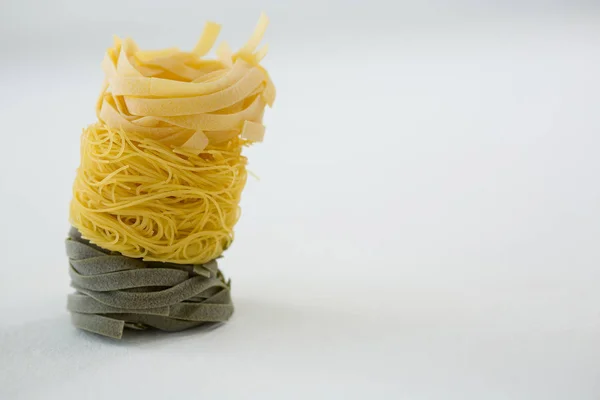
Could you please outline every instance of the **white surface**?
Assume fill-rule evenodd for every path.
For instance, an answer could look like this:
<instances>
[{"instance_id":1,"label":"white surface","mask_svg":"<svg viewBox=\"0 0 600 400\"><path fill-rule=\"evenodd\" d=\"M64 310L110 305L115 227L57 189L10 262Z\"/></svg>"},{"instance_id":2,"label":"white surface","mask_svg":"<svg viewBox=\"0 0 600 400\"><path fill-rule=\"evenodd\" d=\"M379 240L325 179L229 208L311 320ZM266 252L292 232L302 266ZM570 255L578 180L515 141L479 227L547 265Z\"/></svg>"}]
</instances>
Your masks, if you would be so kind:
<instances>
[{"instance_id":1,"label":"white surface","mask_svg":"<svg viewBox=\"0 0 600 400\"><path fill-rule=\"evenodd\" d=\"M594 8L563 8L485 9L460 17L375 2L372 8L341 3L265 7L274 20L267 41L273 45L267 63L280 93L275 108L267 112L266 142L249 150L251 168L262 180L248 182L236 242L221 265L232 279L236 313L229 323L214 330L128 335L121 343L73 330L64 307L69 287L62 241L68 228L67 211L71 184L78 161L78 133L94 119L93 104L101 82L99 61L112 33L130 34L144 45L192 45L205 18L220 18L233 43L240 43L252 26L254 10L234 16L220 8L197 15L182 12L202 5L143 8L139 17L111 2L89 12L70 2L72 15L47 7L25 15L27 4L4 15L4 57L0 68L2 140L0 163L0 204L2 208L0 302L0 399L202 398L321 399L379 398L410 399L600 399L600 113L600 15ZM197 26L169 23L178 15Z\"/></svg>"}]
</instances>

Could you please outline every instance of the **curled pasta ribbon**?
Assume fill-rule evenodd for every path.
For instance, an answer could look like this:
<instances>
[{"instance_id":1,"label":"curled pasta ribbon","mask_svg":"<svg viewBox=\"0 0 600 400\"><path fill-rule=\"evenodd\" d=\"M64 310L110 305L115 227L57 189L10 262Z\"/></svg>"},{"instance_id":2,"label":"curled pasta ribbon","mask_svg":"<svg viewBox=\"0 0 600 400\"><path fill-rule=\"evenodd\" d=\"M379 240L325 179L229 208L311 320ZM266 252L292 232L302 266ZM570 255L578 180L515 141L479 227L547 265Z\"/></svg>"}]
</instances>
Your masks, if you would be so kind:
<instances>
[{"instance_id":1,"label":"curled pasta ribbon","mask_svg":"<svg viewBox=\"0 0 600 400\"><path fill-rule=\"evenodd\" d=\"M117 339L121 338L125 328L140 330L148 328L154 328L166 331L179 331L208 323L225 322L230 318L234 310L230 294L230 281L226 281L219 269L216 260L200 265L185 265L147 262L110 253L95 246L83 239L77 229L72 229L66 242L66 248L70 266L71 285L77 292L68 296L67 309L71 312L73 324L82 329Z\"/></svg>"},{"instance_id":2,"label":"curled pasta ribbon","mask_svg":"<svg viewBox=\"0 0 600 400\"><path fill-rule=\"evenodd\" d=\"M275 99L275 89L267 71L259 64L267 50L267 46L257 50L268 24L267 17L263 13L251 38L239 51L233 53L224 41L217 49L217 59L205 59L206 54L213 48L220 30L220 24L207 23L199 41L191 52L183 52L176 48L153 51L140 51L135 42L129 38L122 40L116 37L114 46L108 50L102 63L105 80L96 108L98 119L108 127L142 135L172 147L179 147L199 153L210 144L218 144L238 136L250 142L262 141L265 130L262 120L265 106L272 106Z\"/></svg>"}]
</instances>

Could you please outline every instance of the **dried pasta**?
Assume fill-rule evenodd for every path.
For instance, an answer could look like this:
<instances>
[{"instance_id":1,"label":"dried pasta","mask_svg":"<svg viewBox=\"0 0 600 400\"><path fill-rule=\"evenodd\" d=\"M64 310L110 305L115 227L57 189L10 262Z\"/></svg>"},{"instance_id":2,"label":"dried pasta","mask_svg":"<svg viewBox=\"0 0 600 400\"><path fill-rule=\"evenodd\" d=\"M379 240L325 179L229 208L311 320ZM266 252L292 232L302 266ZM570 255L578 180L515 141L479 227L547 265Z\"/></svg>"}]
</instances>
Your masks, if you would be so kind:
<instances>
[{"instance_id":1,"label":"dried pasta","mask_svg":"<svg viewBox=\"0 0 600 400\"><path fill-rule=\"evenodd\" d=\"M217 48L217 59L205 59L206 55L215 44L221 26L208 22L198 43L190 53L174 48L155 51L141 51L131 39L115 39L115 45L108 50L102 65L106 77L96 108L98 121L84 130L81 139L81 163L76 175L70 211L71 222L84 238L104 249L147 261L160 261L179 264L202 264L218 258L233 240L233 228L240 215L239 202L246 180L246 159L242 154L243 146L263 140L265 130L262 121L265 107L273 105L275 89L267 71L259 64L266 53L266 46L257 50L269 20L263 14L254 33L240 50L233 53L225 42Z\"/></svg>"}]
</instances>

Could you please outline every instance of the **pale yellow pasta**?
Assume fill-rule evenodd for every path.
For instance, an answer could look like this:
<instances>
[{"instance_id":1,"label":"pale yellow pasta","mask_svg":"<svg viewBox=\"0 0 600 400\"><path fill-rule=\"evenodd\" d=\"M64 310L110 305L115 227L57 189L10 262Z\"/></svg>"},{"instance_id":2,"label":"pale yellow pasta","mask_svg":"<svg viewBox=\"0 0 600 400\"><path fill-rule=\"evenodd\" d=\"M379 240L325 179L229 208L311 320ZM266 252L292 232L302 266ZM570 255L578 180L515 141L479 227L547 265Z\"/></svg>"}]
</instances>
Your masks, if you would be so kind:
<instances>
[{"instance_id":1,"label":"pale yellow pasta","mask_svg":"<svg viewBox=\"0 0 600 400\"><path fill-rule=\"evenodd\" d=\"M207 60L202 58L210 51L216 41L220 28L218 24L208 22L196 47L190 52L182 52L175 48L156 51L141 51L133 40L115 38L115 45L108 50L102 64L106 81L97 105L97 114L100 121L109 127L137 133L159 140L164 144L187 148L199 152L211 142L218 142L237 133L242 135L246 121L262 124L262 116L265 105L272 105L275 95L274 87L267 72L259 64L267 49L256 50L269 22L263 13L252 37L238 52L232 53L224 41L217 51L219 60Z\"/></svg>"}]
</instances>

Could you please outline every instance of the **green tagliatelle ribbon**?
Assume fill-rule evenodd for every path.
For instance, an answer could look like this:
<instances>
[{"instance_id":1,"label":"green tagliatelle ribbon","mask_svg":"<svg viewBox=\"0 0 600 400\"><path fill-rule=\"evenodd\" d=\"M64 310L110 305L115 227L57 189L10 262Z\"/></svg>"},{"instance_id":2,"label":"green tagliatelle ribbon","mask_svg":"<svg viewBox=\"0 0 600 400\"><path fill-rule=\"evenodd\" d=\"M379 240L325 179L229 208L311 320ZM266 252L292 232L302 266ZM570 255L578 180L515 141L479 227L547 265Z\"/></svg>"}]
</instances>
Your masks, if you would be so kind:
<instances>
[{"instance_id":1,"label":"green tagliatelle ribbon","mask_svg":"<svg viewBox=\"0 0 600 400\"><path fill-rule=\"evenodd\" d=\"M219 271L216 260L200 265L188 265L157 262L149 262L127 257L101 249L82 238L79 232L73 228L66 241L66 249L70 264L69 271L75 293L68 295L67 309L71 312L73 324L79 328L102 335L118 339L122 337L124 328L143 329L150 327L165 331L178 331L198 326L208 322L223 322L229 319L234 310L230 295L230 281L225 281L223 274Z\"/></svg>"}]
</instances>

